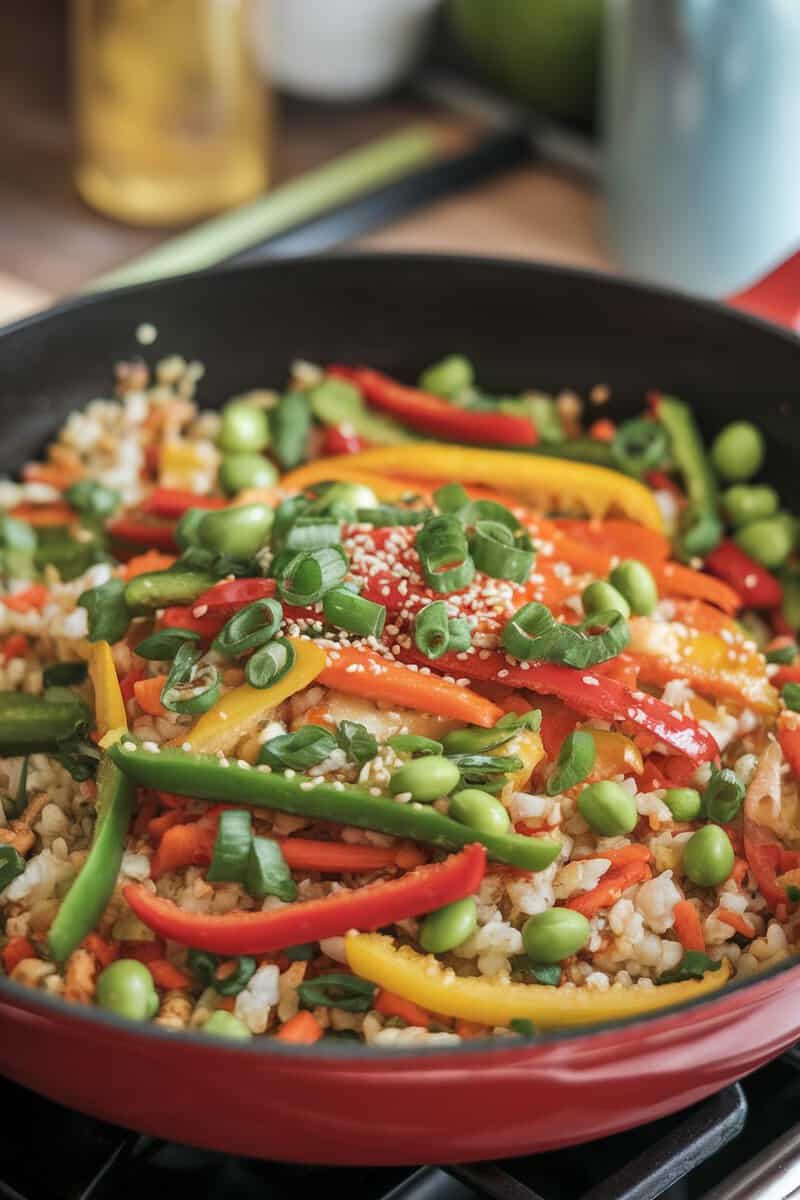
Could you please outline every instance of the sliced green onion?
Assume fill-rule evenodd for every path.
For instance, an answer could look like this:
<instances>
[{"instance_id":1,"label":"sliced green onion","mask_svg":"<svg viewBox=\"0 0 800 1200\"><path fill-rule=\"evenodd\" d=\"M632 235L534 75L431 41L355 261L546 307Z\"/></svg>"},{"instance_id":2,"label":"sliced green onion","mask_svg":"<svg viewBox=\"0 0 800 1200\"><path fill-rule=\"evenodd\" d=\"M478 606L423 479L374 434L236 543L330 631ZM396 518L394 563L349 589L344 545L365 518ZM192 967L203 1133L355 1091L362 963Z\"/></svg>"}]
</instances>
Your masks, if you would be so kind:
<instances>
[{"instance_id":1,"label":"sliced green onion","mask_svg":"<svg viewBox=\"0 0 800 1200\"><path fill-rule=\"evenodd\" d=\"M308 510L309 514L323 514L342 519L353 520L358 509L377 506L377 498L372 489L363 484L347 481L336 481L314 485L317 496Z\"/></svg>"},{"instance_id":2,"label":"sliced green onion","mask_svg":"<svg viewBox=\"0 0 800 1200\"><path fill-rule=\"evenodd\" d=\"M370 636L381 637L386 619L386 606L363 598L342 586L330 590L323 596L323 613L328 623L334 626L365 637Z\"/></svg>"},{"instance_id":3,"label":"sliced green onion","mask_svg":"<svg viewBox=\"0 0 800 1200\"><path fill-rule=\"evenodd\" d=\"M416 648L429 659L434 660L447 651L449 642L449 621L445 601L439 600L431 603L417 613L414 620L413 635Z\"/></svg>"},{"instance_id":4,"label":"sliced green onion","mask_svg":"<svg viewBox=\"0 0 800 1200\"><path fill-rule=\"evenodd\" d=\"M25 870L25 860L11 844L0 845L0 893L4 890L13 880Z\"/></svg>"},{"instance_id":5,"label":"sliced green onion","mask_svg":"<svg viewBox=\"0 0 800 1200\"><path fill-rule=\"evenodd\" d=\"M373 734L369 732L363 724L343 719L338 726L337 737L340 746L351 760L355 762L358 766L362 766L376 757L378 752L377 740Z\"/></svg>"},{"instance_id":6,"label":"sliced green onion","mask_svg":"<svg viewBox=\"0 0 800 1200\"><path fill-rule=\"evenodd\" d=\"M172 661L183 643L196 644L199 640L199 634L188 629L172 628L167 628L158 631L139 642L135 649L136 654L148 660L163 661Z\"/></svg>"},{"instance_id":7,"label":"sliced green onion","mask_svg":"<svg viewBox=\"0 0 800 1200\"><path fill-rule=\"evenodd\" d=\"M469 624L465 618L450 618L448 622L448 639L447 648L450 653L459 653L468 649L471 645L471 630Z\"/></svg>"},{"instance_id":8,"label":"sliced green onion","mask_svg":"<svg viewBox=\"0 0 800 1200\"><path fill-rule=\"evenodd\" d=\"M299 516L290 527L286 535L284 545L290 549L299 550L310 550L339 545L341 540L342 521L312 516Z\"/></svg>"},{"instance_id":9,"label":"sliced green onion","mask_svg":"<svg viewBox=\"0 0 800 1200\"><path fill-rule=\"evenodd\" d=\"M545 605L531 601L518 610L504 628L502 638L504 647L509 654L521 660L544 660L583 669L615 657L628 643L630 635L627 623L621 613L612 610L594 614L579 626L570 626L556 621Z\"/></svg>"},{"instance_id":10,"label":"sliced green onion","mask_svg":"<svg viewBox=\"0 0 800 1200\"><path fill-rule=\"evenodd\" d=\"M297 990L301 1005L306 1008L313 1008L318 1006L333 1007L352 1012L367 1012L372 1007L376 988L374 984L354 976L341 973L330 973L309 981L302 981Z\"/></svg>"},{"instance_id":11,"label":"sliced green onion","mask_svg":"<svg viewBox=\"0 0 800 1200\"><path fill-rule=\"evenodd\" d=\"M288 533L298 518L307 513L311 502L304 496L293 496L280 502L276 508L271 535L271 544L273 549L283 544Z\"/></svg>"},{"instance_id":12,"label":"sliced green onion","mask_svg":"<svg viewBox=\"0 0 800 1200\"><path fill-rule=\"evenodd\" d=\"M259 754L259 763L267 763L277 769L289 768L303 771L324 761L338 745L337 741L332 732L318 725L308 724L294 732L273 737L262 745Z\"/></svg>"},{"instance_id":13,"label":"sliced green onion","mask_svg":"<svg viewBox=\"0 0 800 1200\"><path fill-rule=\"evenodd\" d=\"M88 632L87 637L90 642L104 640L112 644L122 639L127 631L130 620L130 614L125 598L126 585L121 579L113 578L105 583L84 591L77 600L77 605L86 609L88 616Z\"/></svg>"},{"instance_id":14,"label":"sliced green onion","mask_svg":"<svg viewBox=\"0 0 800 1200\"><path fill-rule=\"evenodd\" d=\"M596 745L591 733L577 729L565 738L560 749L555 770L547 781L547 791L550 796L565 792L587 778L593 768L596 757Z\"/></svg>"},{"instance_id":15,"label":"sliced green onion","mask_svg":"<svg viewBox=\"0 0 800 1200\"><path fill-rule=\"evenodd\" d=\"M227 658L237 658L264 645L274 637L280 627L283 617L282 605L273 598L261 598L242 608L229 619L212 644L213 649Z\"/></svg>"},{"instance_id":16,"label":"sliced green onion","mask_svg":"<svg viewBox=\"0 0 800 1200\"><path fill-rule=\"evenodd\" d=\"M45 688L55 686L70 686L81 684L86 679L88 670L86 662L63 662L50 665L43 670L42 677Z\"/></svg>"},{"instance_id":17,"label":"sliced green onion","mask_svg":"<svg viewBox=\"0 0 800 1200\"><path fill-rule=\"evenodd\" d=\"M347 573L348 565L347 558L341 546L320 548L312 551L298 552L284 565L278 577L278 586L281 597L291 605L306 606L318 602L327 591L341 583Z\"/></svg>"},{"instance_id":18,"label":"sliced green onion","mask_svg":"<svg viewBox=\"0 0 800 1200\"><path fill-rule=\"evenodd\" d=\"M359 523L369 524L375 527L411 526L422 525L433 513L430 509L412 508L386 505L373 508L359 508L356 513L356 518Z\"/></svg>"},{"instance_id":19,"label":"sliced green onion","mask_svg":"<svg viewBox=\"0 0 800 1200\"><path fill-rule=\"evenodd\" d=\"M234 970L225 974L223 978L218 977L218 970L221 964L231 962L205 951L190 949L187 958L189 967L199 978L204 987L211 987L219 994L225 996L234 996L240 993L247 985L255 972L257 965L256 960L249 956L238 956L235 960L236 965Z\"/></svg>"},{"instance_id":20,"label":"sliced green onion","mask_svg":"<svg viewBox=\"0 0 800 1200\"><path fill-rule=\"evenodd\" d=\"M416 536L416 548L419 555L423 574L429 586L435 591L444 593L464 589L474 577L475 567L470 555L465 528L455 516L441 515L430 518L422 527Z\"/></svg>"},{"instance_id":21,"label":"sliced green onion","mask_svg":"<svg viewBox=\"0 0 800 1200\"><path fill-rule=\"evenodd\" d=\"M421 735L407 734L398 734L390 736L387 740L387 744L398 753L407 753L413 755L425 756L434 755L438 756L442 754L444 748L442 743Z\"/></svg>"},{"instance_id":22,"label":"sliced green onion","mask_svg":"<svg viewBox=\"0 0 800 1200\"><path fill-rule=\"evenodd\" d=\"M233 882L244 883L247 871L252 841L251 814L246 810L226 809L220 813L218 830L213 849L212 860L206 878L211 882Z\"/></svg>"},{"instance_id":23,"label":"sliced green onion","mask_svg":"<svg viewBox=\"0 0 800 1200\"><path fill-rule=\"evenodd\" d=\"M265 688L275 684L293 667L296 657L294 649L288 639L278 638L257 650L248 661L245 668L246 681L255 688Z\"/></svg>"},{"instance_id":24,"label":"sliced green onion","mask_svg":"<svg viewBox=\"0 0 800 1200\"><path fill-rule=\"evenodd\" d=\"M464 523L469 526L475 526L482 521L491 521L503 525L517 535L524 532L524 528L510 510L504 505L496 501L483 499L470 502L466 510L459 514Z\"/></svg>"},{"instance_id":25,"label":"sliced green onion","mask_svg":"<svg viewBox=\"0 0 800 1200\"><path fill-rule=\"evenodd\" d=\"M515 540L514 534L508 526L495 521L481 520L475 525L475 530L470 539L470 548L476 568L493 578L504 579L521 584L527 580L535 558L535 553L528 537Z\"/></svg>"},{"instance_id":26,"label":"sliced green onion","mask_svg":"<svg viewBox=\"0 0 800 1200\"><path fill-rule=\"evenodd\" d=\"M625 472L641 476L645 471L661 467L666 460L669 450L669 437L666 430L659 422L642 418L633 418L622 423L617 430L610 447L613 461Z\"/></svg>"},{"instance_id":27,"label":"sliced green onion","mask_svg":"<svg viewBox=\"0 0 800 1200\"><path fill-rule=\"evenodd\" d=\"M738 814L744 799L744 788L734 771L728 768L712 769L711 778L702 795L702 812L709 820L721 824L727 824L734 820Z\"/></svg>"},{"instance_id":28,"label":"sliced green onion","mask_svg":"<svg viewBox=\"0 0 800 1200\"><path fill-rule=\"evenodd\" d=\"M245 887L249 894L257 899L262 899L268 895L273 895L286 902L294 901L297 896L297 886L292 877L279 845L276 841L258 836L253 838L245 877Z\"/></svg>"},{"instance_id":29,"label":"sliced green onion","mask_svg":"<svg viewBox=\"0 0 800 1200\"><path fill-rule=\"evenodd\" d=\"M457 482L451 482L436 489L433 494L434 502L441 513L459 513L468 506L470 502L469 497L461 484Z\"/></svg>"},{"instance_id":30,"label":"sliced green onion","mask_svg":"<svg viewBox=\"0 0 800 1200\"><path fill-rule=\"evenodd\" d=\"M771 650L766 650L766 661L773 664L788 665L793 664L798 654L798 647L796 642L791 643L777 647Z\"/></svg>"},{"instance_id":31,"label":"sliced green onion","mask_svg":"<svg viewBox=\"0 0 800 1200\"><path fill-rule=\"evenodd\" d=\"M213 707L219 698L221 687L219 672L215 666L208 664L198 668L193 668L189 679L164 688L161 695L161 702L165 708L179 714L201 715Z\"/></svg>"},{"instance_id":32,"label":"sliced green onion","mask_svg":"<svg viewBox=\"0 0 800 1200\"><path fill-rule=\"evenodd\" d=\"M308 397L304 392L294 391L282 396L278 404L270 413L271 447L273 453L283 471L293 470L305 457L307 441L311 425L311 409Z\"/></svg>"},{"instance_id":33,"label":"sliced green onion","mask_svg":"<svg viewBox=\"0 0 800 1200\"><path fill-rule=\"evenodd\" d=\"M781 690L781 698L785 706L791 710L800 712L800 684L794 683L786 683Z\"/></svg>"},{"instance_id":34,"label":"sliced green onion","mask_svg":"<svg viewBox=\"0 0 800 1200\"><path fill-rule=\"evenodd\" d=\"M497 723L493 728L488 729L474 726L453 730L445 734L442 740L445 751L448 755L465 754L483 754L495 749L511 740L518 731L518 727L502 727Z\"/></svg>"}]
</instances>

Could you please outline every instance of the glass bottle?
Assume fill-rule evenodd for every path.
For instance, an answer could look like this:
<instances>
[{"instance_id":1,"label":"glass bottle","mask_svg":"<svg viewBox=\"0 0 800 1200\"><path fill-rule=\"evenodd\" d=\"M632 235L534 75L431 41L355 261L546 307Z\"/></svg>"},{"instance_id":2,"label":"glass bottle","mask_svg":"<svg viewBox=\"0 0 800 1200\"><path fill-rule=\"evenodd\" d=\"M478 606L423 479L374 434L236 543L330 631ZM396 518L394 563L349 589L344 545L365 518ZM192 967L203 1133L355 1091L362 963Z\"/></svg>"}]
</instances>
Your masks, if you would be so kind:
<instances>
[{"instance_id":1,"label":"glass bottle","mask_svg":"<svg viewBox=\"0 0 800 1200\"><path fill-rule=\"evenodd\" d=\"M265 189L268 180L266 99L264 85L249 49L247 0L72 0L71 23L74 106L77 141L76 185L86 202L108 214L135 224L160 225L183 222L244 202Z\"/></svg>"}]
</instances>

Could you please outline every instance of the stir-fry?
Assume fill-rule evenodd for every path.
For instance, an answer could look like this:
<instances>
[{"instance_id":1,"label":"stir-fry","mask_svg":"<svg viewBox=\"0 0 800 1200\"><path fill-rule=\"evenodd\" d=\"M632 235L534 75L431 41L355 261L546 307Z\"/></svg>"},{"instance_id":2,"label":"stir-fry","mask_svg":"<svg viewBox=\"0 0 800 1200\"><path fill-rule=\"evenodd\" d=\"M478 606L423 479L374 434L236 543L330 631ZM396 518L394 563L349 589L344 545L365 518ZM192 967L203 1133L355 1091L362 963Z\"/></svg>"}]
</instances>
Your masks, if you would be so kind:
<instances>
[{"instance_id":1,"label":"stir-fry","mask_svg":"<svg viewBox=\"0 0 800 1200\"><path fill-rule=\"evenodd\" d=\"M749 422L727 425L707 448L686 402L650 394L639 416L617 424L606 415L607 389L596 388L586 405L574 394L498 396L485 391L468 360L456 354L428 368L414 387L368 367L295 363L286 391L252 390L213 413L195 406L201 366L178 359L119 364L115 396L72 414L45 455L0 487L0 962L12 981L135 1020L242 1040L266 1036L297 1045L338 1038L380 1046L438 1045L494 1035L513 1039L650 1012L707 994L787 958L798 940L800 889L800 571L796 523L767 482L751 482L764 467L764 438Z\"/></svg>"}]
</instances>

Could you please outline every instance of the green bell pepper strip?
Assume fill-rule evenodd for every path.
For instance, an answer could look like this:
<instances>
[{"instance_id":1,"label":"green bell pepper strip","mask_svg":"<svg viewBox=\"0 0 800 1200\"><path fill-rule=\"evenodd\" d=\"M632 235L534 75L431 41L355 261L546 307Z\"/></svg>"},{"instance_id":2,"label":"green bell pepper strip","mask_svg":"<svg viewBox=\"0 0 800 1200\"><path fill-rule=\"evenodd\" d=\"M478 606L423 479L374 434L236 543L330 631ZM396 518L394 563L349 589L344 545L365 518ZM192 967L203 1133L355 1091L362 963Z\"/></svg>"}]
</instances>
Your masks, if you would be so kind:
<instances>
[{"instance_id":1,"label":"green bell pepper strip","mask_svg":"<svg viewBox=\"0 0 800 1200\"><path fill-rule=\"evenodd\" d=\"M723 528L718 515L718 494L716 480L690 407L676 398L655 393L649 399L657 419L669 435L673 460L681 473L689 500L683 520L677 546L683 557L704 556L715 548L722 538Z\"/></svg>"},{"instance_id":2,"label":"green bell pepper strip","mask_svg":"<svg viewBox=\"0 0 800 1200\"><path fill-rule=\"evenodd\" d=\"M91 719L88 709L76 694L73 699L53 699L16 692L2 692L0 696L0 755L5 756L27 755L31 753L53 753L58 751L60 744L76 736L87 729Z\"/></svg>"},{"instance_id":3,"label":"green bell pepper strip","mask_svg":"<svg viewBox=\"0 0 800 1200\"><path fill-rule=\"evenodd\" d=\"M111 898L122 862L125 840L134 809L135 789L133 783L107 758L102 761L98 776L98 813L93 839L87 858L62 903L48 935L48 950L56 962L63 963L93 928Z\"/></svg>"},{"instance_id":4,"label":"green bell pepper strip","mask_svg":"<svg viewBox=\"0 0 800 1200\"><path fill-rule=\"evenodd\" d=\"M419 841L453 851L477 841L485 845L490 858L529 871L543 870L556 858L561 845L557 839L513 834L495 835L480 832L441 814L433 807L401 802L386 796L372 796L367 791L351 787L339 788L300 776L293 778L228 761L226 766L216 757L163 748L156 753L144 750L126 735L107 750L111 759L136 785L217 802L242 803L362 828Z\"/></svg>"},{"instance_id":5,"label":"green bell pepper strip","mask_svg":"<svg viewBox=\"0 0 800 1200\"><path fill-rule=\"evenodd\" d=\"M172 567L167 570L147 573L134 577L126 586L124 595L126 604L131 611L147 611L177 605L188 605L218 581L216 576L197 570Z\"/></svg>"}]
</instances>

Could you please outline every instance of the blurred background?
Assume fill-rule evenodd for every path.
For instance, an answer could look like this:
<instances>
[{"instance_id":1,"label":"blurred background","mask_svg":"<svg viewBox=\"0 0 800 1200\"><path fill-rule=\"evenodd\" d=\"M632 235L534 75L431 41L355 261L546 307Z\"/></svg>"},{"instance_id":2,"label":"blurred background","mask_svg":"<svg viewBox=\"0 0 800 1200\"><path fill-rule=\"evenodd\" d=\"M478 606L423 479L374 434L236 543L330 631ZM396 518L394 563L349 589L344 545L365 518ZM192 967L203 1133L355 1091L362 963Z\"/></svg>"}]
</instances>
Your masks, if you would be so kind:
<instances>
[{"instance_id":1,"label":"blurred background","mask_svg":"<svg viewBox=\"0 0 800 1200\"><path fill-rule=\"evenodd\" d=\"M29 0L0 9L0 323L75 292L257 257L329 251L344 246L499 254L616 271L709 296L723 296L747 286L800 244L800 166L794 149L800 118L800 7L795 0Z\"/></svg>"}]
</instances>

